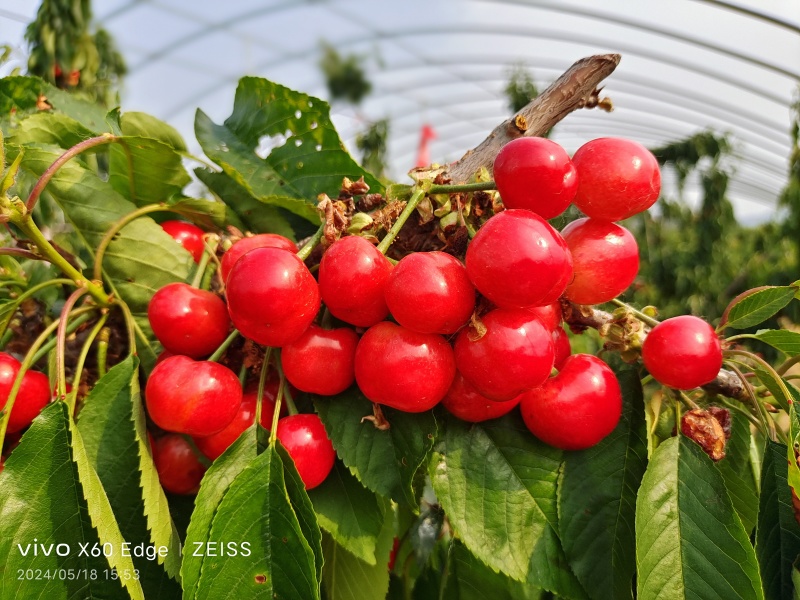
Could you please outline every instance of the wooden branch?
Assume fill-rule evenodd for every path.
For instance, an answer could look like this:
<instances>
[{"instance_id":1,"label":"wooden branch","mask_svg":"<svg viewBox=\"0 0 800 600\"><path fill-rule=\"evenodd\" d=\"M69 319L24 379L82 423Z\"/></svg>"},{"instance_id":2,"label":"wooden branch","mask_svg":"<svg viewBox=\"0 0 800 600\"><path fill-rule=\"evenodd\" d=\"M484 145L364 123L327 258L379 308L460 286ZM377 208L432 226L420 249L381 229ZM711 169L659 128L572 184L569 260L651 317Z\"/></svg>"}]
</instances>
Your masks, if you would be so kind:
<instances>
[{"instance_id":1,"label":"wooden branch","mask_svg":"<svg viewBox=\"0 0 800 600\"><path fill-rule=\"evenodd\" d=\"M597 86L614 71L621 58L620 54L606 54L587 57L576 62L541 94L512 117L497 126L486 139L448 168L448 175L454 184L466 183L482 166L491 169L495 157L501 148L511 140L524 136L539 136L545 133L570 113L585 106L596 105Z\"/></svg>"}]
</instances>

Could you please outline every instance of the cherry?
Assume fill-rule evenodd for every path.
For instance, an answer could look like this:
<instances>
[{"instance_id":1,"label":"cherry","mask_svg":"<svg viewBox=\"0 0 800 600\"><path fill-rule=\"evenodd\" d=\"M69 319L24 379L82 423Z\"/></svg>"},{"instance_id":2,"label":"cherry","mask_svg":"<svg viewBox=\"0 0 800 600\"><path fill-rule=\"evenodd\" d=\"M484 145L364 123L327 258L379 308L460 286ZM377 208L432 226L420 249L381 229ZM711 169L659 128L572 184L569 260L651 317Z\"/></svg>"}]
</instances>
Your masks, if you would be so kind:
<instances>
[{"instance_id":1,"label":"cherry","mask_svg":"<svg viewBox=\"0 0 800 600\"><path fill-rule=\"evenodd\" d=\"M242 388L236 375L229 369L217 363L206 361L197 361L185 356L171 356L156 366L151 373L146 385L145 394L148 412L155 423L164 430L196 436L208 436L219 432L229 425L238 412L242 401Z\"/></svg>"},{"instance_id":2,"label":"cherry","mask_svg":"<svg viewBox=\"0 0 800 600\"><path fill-rule=\"evenodd\" d=\"M13 433L28 427L45 406L51 401L52 395L48 377L43 373L32 370L27 370L24 375L8 420L7 431ZM0 351L0 408L4 407L10 395L14 382L21 367L20 362L9 354Z\"/></svg>"},{"instance_id":3,"label":"cherry","mask_svg":"<svg viewBox=\"0 0 800 600\"><path fill-rule=\"evenodd\" d=\"M563 213L575 197L578 184L575 167L564 149L558 144L548 139L539 137L522 137L507 143L496 156L493 168L493 176L504 205L507 209L525 209L536 213L545 219L551 219Z\"/></svg>"},{"instance_id":4,"label":"cherry","mask_svg":"<svg viewBox=\"0 0 800 600\"><path fill-rule=\"evenodd\" d=\"M229 274L226 286L229 314L236 328L246 337L265 346L280 347L297 339L313 321L320 307L319 286L303 262L297 255L282 249L273 247L263 247L252 250L241 257L236 263Z\"/></svg>"},{"instance_id":5,"label":"cherry","mask_svg":"<svg viewBox=\"0 0 800 600\"><path fill-rule=\"evenodd\" d=\"M655 203L660 193L661 180L658 162L651 152L635 141L618 138L599 138L586 143L577 150L572 159L578 173L578 189L573 202L587 217L609 221L623 220L647 209Z\"/></svg>"},{"instance_id":6,"label":"cherry","mask_svg":"<svg viewBox=\"0 0 800 600\"><path fill-rule=\"evenodd\" d=\"M336 455L335 451L320 419L316 414L298 414L285 417L278 421L277 430L277 437L293 459L298 472L307 490L311 489L321 484L332 470Z\"/></svg>"},{"instance_id":7,"label":"cherry","mask_svg":"<svg viewBox=\"0 0 800 600\"><path fill-rule=\"evenodd\" d=\"M223 254L220 264L220 275L223 282L226 282L231 269L241 256L253 249L263 247L272 247L281 248L290 252L296 253L298 249L294 242L283 236L276 234L265 233L242 238L236 242Z\"/></svg>"},{"instance_id":8,"label":"cherry","mask_svg":"<svg viewBox=\"0 0 800 600\"><path fill-rule=\"evenodd\" d=\"M639 264L638 246L634 237L627 229L611 222L587 218L583 218L572 222L563 229L562 235L568 246L572 257L574 277L564 294L567 299L578 304L589 305L607 302L617 297L629 287L638 274Z\"/></svg>"},{"instance_id":9,"label":"cherry","mask_svg":"<svg viewBox=\"0 0 800 600\"><path fill-rule=\"evenodd\" d=\"M332 315L345 322L361 327L369 327L385 319L388 314L388 309L385 298L385 290L393 265L378 251L376 247L365 239L357 236L348 236L340 239L328 248L322 258L319 270L319 284L322 300Z\"/></svg>"},{"instance_id":10,"label":"cherry","mask_svg":"<svg viewBox=\"0 0 800 600\"><path fill-rule=\"evenodd\" d=\"M352 329L342 328L326 330L312 324L297 340L283 347L281 354L281 360L286 378L298 389L306 392L323 395L335 395L344 391L352 385L355 380L354 364L356 348L359 340L357 335Z\"/></svg>"},{"instance_id":11,"label":"cherry","mask_svg":"<svg viewBox=\"0 0 800 600\"><path fill-rule=\"evenodd\" d=\"M554 368L557 370L561 370L565 362L571 354L571 346L569 337L564 329L560 326L552 330L552 338L554 354Z\"/></svg>"},{"instance_id":12,"label":"cherry","mask_svg":"<svg viewBox=\"0 0 800 600\"><path fill-rule=\"evenodd\" d=\"M547 380L543 385L524 394L520 404L523 420L530 431L543 442L564 450L581 450L595 445L613 431L621 417L622 403L621 389L614 373L604 362L592 355L577 354L568 358L557 375Z\"/></svg>"},{"instance_id":13,"label":"cherry","mask_svg":"<svg viewBox=\"0 0 800 600\"><path fill-rule=\"evenodd\" d=\"M257 404L257 386L246 389L244 393L241 405L238 412L231 423L217 433L209 436L193 438L198 449L210 460L214 460L223 454L225 450L233 444L244 431L254 423ZM268 378L264 390L262 398L262 409L260 423L265 429L271 429L279 383L277 376Z\"/></svg>"},{"instance_id":14,"label":"cherry","mask_svg":"<svg viewBox=\"0 0 800 600\"><path fill-rule=\"evenodd\" d=\"M540 321L544 324L547 329L552 330L560 329L563 318L563 312L559 302L554 302L554 303L541 306L527 308L526 310L538 317Z\"/></svg>"},{"instance_id":15,"label":"cherry","mask_svg":"<svg viewBox=\"0 0 800 600\"><path fill-rule=\"evenodd\" d=\"M357 345L355 360L355 373L358 386L366 397L373 401L402 411L415 413L428 410L440 402L452 383L456 370L452 349L445 339L439 335L416 332L390 322L381 322L368 329Z\"/></svg>"},{"instance_id":16,"label":"cherry","mask_svg":"<svg viewBox=\"0 0 800 600\"><path fill-rule=\"evenodd\" d=\"M458 372L457 372L450 388L442 401L442 405L453 415L465 421L475 423L500 417L511 411L520 403L521 395L507 401L499 402L485 397Z\"/></svg>"},{"instance_id":17,"label":"cherry","mask_svg":"<svg viewBox=\"0 0 800 600\"><path fill-rule=\"evenodd\" d=\"M442 252L419 252L408 255L401 259L391 272L385 291L386 302L393 317L406 328L423 333L451 334L457 332L469 319L475 307L475 290L469 279L464 265L457 258Z\"/></svg>"},{"instance_id":18,"label":"cherry","mask_svg":"<svg viewBox=\"0 0 800 600\"><path fill-rule=\"evenodd\" d=\"M470 328L462 330L456 339L454 350L458 369L480 394L497 401L509 401L524 391L542 384L551 373L554 361L552 334L535 315L523 309L496 309L481 317L485 332L479 339L473 339L474 333Z\"/></svg>"},{"instance_id":19,"label":"cherry","mask_svg":"<svg viewBox=\"0 0 800 600\"><path fill-rule=\"evenodd\" d=\"M201 481L206 470L205 466L201 463L188 441L183 436L176 434L168 434L156 440L153 449L153 459L162 486L166 491L176 494L188 495L197 493Z\"/></svg>"},{"instance_id":20,"label":"cherry","mask_svg":"<svg viewBox=\"0 0 800 600\"><path fill-rule=\"evenodd\" d=\"M223 300L212 292L195 288L185 283L178 282L164 286L153 295L148 306L148 318L154 333L165 349L172 353L197 358L207 356L215 351L226 338L230 329L230 321L227 308Z\"/></svg>"},{"instance_id":21,"label":"cherry","mask_svg":"<svg viewBox=\"0 0 800 600\"><path fill-rule=\"evenodd\" d=\"M691 389L707 384L716 378L722 365L722 352L720 340L712 327L702 319L689 315L684 315L668 319L660 323L649 332L642 346L642 358L645 366L654 379L666 386L683 390Z\"/></svg>"},{"instance_id":22,"label":"cherry","mask_svg":"<svg viewBox=\"0 0 800 600\"><path fill-rule=\"evenodd\" d=\"M162 229L172 237L191 254L195 262L199 263L202 257L204 249L204 238L205 232L198 227L190 223L182 221L173 220L161 223Z\"/></svg>"},{"instance_id":23,"label":"cherry","mask_svg":"<svg viewBox=\"0 0 800 600\"><path fill-rule=\"evenodd\" d=\"M466 255L466 269L471 280L478 290L499 308L514 308L550 304L558 300L572 277L572 261L566 243L557 231L538 215L526 210L512 209L494 215L481 227L469 245Z\"/></svg>"}]
</instances>

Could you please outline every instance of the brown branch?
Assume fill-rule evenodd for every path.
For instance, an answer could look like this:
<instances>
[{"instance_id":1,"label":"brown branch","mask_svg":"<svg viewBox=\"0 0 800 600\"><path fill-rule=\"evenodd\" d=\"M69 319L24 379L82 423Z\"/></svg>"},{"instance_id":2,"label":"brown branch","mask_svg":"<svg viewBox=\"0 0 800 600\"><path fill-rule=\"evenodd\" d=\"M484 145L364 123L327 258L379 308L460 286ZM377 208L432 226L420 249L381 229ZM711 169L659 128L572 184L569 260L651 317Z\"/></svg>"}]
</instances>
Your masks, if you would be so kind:
<instances>
[{"instance_id":1,"label":"brown branch","mask_svg":"<svg viewBox=\"0 0 800 600\"><path fill-rule=\"evenodd\" d=\"M570 113L585 106L604 106L597 99L597 86L614 71L621 58L620 54L606 54L586 57L575 63L540 95L514 115L496 127L484 141L450 166L448 170L450 179L456 184L467 182L481 167L491 168L495 157L501 148L511 140L524 136L541 136Z\"/></svg>"}]
</instances>

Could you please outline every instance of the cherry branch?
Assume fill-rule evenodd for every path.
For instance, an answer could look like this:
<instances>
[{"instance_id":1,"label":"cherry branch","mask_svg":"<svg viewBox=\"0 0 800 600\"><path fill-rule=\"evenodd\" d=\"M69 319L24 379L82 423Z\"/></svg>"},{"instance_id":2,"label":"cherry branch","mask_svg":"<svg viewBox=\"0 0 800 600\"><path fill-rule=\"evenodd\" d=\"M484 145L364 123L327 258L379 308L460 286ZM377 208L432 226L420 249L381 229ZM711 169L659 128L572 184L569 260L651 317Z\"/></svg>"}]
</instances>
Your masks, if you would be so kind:
<instances>
[{"instance_id":1,"label":"cherry branch","mask_svg":"<svg viewBox=\"0 0 800 600\"><path fill-rule=\"evenodd\" d=\"M466 183L473 174L483 167L490 169L497 154L504 145L514 139L524 136L539 136L543 134L572 112L580 108L597 106L598 85L615 70L621 58L620 54L607 54L587 57L576 62L541 94L513 116L496 127L484 141L450 166L447 173L454 183Z\"/></svg>"}]
</instances>

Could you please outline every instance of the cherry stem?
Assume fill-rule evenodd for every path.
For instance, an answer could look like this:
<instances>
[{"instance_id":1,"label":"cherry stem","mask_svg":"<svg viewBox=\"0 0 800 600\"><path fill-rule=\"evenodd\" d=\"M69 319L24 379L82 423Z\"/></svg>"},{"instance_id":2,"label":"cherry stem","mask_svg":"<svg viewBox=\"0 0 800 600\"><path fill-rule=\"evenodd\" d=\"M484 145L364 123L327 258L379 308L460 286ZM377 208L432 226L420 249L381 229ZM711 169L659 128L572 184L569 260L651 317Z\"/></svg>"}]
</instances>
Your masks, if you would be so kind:
<instances>
[{"instance_id":1,"label":"cherry stem","mask_svg":"<svg viewBox=\"0 0 800 600\"><path fill-rule=\"evenodd\" d=\"M781 377L770 364L760 357L748 351L732 349L724 350L724 355L729 356L741 356L752 360L758 363L766 371L773 374L786 399L791 399L793 396L786 386Z\"/></svg>"},{"instance_id":2,"label":"cherry stem","mask_svg":"<svg viewBox=\"0 0 800 600\"><path fill-rule=\"evenodd\" d=\"M776 369L776 373L781 376L783 376L787 373L789 369L800 362L800 354L799 354L787 360Z\"/></svg>"},{"instance_id":3,"label":"cherry stem","mask_svg":"<svg viewBox=\"0 0 800 600\"><path fill-rule=\"evenodd\" d=\"M77 309L72 312L72 316L75 317L69 324L67 328L67 335L71 334L90 319L92 315L85 313L90 313L96 310L96 307L89 306ZM57 340L53 338L43 345L34 356L30 364L36 364L56 346ZM57 327L59 321L54 321L53 326Z\"/></svg>"},{"instance_id":4,"label":"cherry stem","mask_svg":"<svg viewBox=\"0 0 800 600\"><path fill-rule=\"evenodd\" d=\"M305 261L314 249L320 242L323 236L324 232L325 223L323 222L311 238L298 250L297 255L301 260Z\"/></svg>"},{"instance_id":5,"label":"cherry stem","mask_svg":"<svg viewBox=\"0 0 800 600\"><path fill-rule=\"evenodd\" d=\"M164 203L149 205L140 208L126 215L111 225L104 235L97 247L95 253L95 258L93 272L93 279L100 281L102 277L102 265L105 253L108 247L118 233L127 225L131 222L141 217L152 213L161 212L171 212L170 208Z\"/></svg>"},{"instance_id":6,"label":"cherry stem","mask_svg":"<svg viewBox=\"0 0 800 600\"><path fill-rule=\"evenodd\" d=\"M30 368L34 364L45 354L52 348L55 342L52 339L48 349L42 346L49 337L58 327L60 321L54 321L41 333L30 347L28 352L22 362L19 370L10 391L4 407L0 412L0 448L2 448L7 429L9 418L25 374ZM76 318L72 325L76 328L91 317L87 314L83 314ZM88 307L77 310L73 313L95 311L94 307Z\"/></svg>"},{"instance_id":7,"label":"cherry stem","mask_svg":"<svg viewBox=\"0 0 800 600\"><path fill-rule=\"evenodd\" d=\"M87 288L79 288L72 293L66 300L61 312L58 322L57 336L56 357L57 368L56 381L57 394L61 398L66 397L66 380L65 363L67 328L70 315L75 305L82 295L87 293Z\"/></svg>"},{"instance_id":8,"label":"cherry stem","mask_svg":"<svg viewBox=\"0 0 800 600\"><path fill-rule=\"evenodd\" d=\"M277 429L284 393L284 387L281 382L279 384L273 414L273 420L271 426L269 441L270 446L274 445L277 439Z\"/></svg>"},{"instance_id":9,"label":"cherry stem","mask_svg":"<svg viewBox=\"0 0 800 600\"><path fill-rule=\"evenodd\" d=\"M118 298L114 303L121 308L126 325L126 329L128 338L129 355L132 356L137 354L136 341L136 337L138 329L135 320L129 307L125 302ZM142 332L142 337L147 343L147 339Z\"/></svg>"},{"instance_id":10,"label":"cherry stem","mask_svg":"<svg viewBox=\"0 0 800 600\"><path fill-rule=\"evenodd\" d=\"M232 343L241 333L236 329L234 329L211 356L207 360L210 362L217 362L222 356Z\"/></svg>"},{"instance_id":11,"label":"cherry stem","mask_svg":"<svg viewBox=\"0 0 800 600\"><path fill-rule=\"evenodd\" d=\"M610 301L611 303L623 308L630 312L638 319L648 325L652 327L657 326L660 322L657 320L636 309L630 305L616 298Z\"/></svg>"},{"instance_id":12,"label":"cherry stem","mask_svg":"<svg viewBox=\"0 0 800 600\"><path fill-rule=\"evenodd\" d=\"M681 390L672 390L675 396L690 410L695 410L700 409L700 406L686 394Z\"/></svg>"},{"instance_id":13,"label":"cherry stem","mask_svg":"<svg viewBox=\"0 0 800 600\"><path fill-rule=\"evenodd\" d=\"M493 181L487 181L485 182L478 182L463 184L456 184L452 185L446 184L432 184L427 192L430 194L439 194L452 193L497 190L496 183Z\"/></svg>"},{"instance_id":14,"label":"cherry stem","mask_svg":"<svg viewBox=\"0 0 800 600\"><path fill-rule=\"evenodd\" d=\"M111 299L102 286L89 280L78 270L69 263L52 245L44 236L31 217L29 212L24 215L17 213L11 215L9 220L14 224L35 244L46 260L58 267L62 272L74 281L77 286L86 287L88 292L100 306L105 307L110 305Z\"/></svg>"},{"instance_id":15,"label":"cherry stem","mask_svg":"<svg viewBox=\"0 0 800 600\"><path fill-rule=\"evenodd\" d=\"M47 260L38 254L26 249L20 248L14 248L4 247L0 249L0 255L16 256L17 257L34 260Z\"/></svg>"},{"instance_id":16,"label":"cherry stem","mask_svg":"<svg viewBox=\"0 0 800 600\"><path fill-rule=\"evenodd\" d=\"M75 282L70 279L62 278L47 280L28 289L12 300L18 307L26 299L32 296L43 289L55 285L69 285L76 286Z\"/></svg>"},{"instance_id":17,"label":"cherry stem","mask_svg":"<svg viewBox=\"0 0 800 600\"><path fill-rule=\"evenodd\" d=\"M389 231L377 246L377 248L382 254L386 254L389 248L410 216L414 213L418 204L426 196L426 189L423 187L417 187L411 196L403 210Z\"/></svg>"},{"instance_id":18,"label":"cherry stem","mask_svg":"<svg viewBox=\"0 0 800 600\"><path fill-rule=\"evenodd\" d=\"M776 441L776 429L774 421L768 415L762 404L758 400L752 386L742 372L736 365L729 361L727 365L739 378L753 407L755 413L760 421L762 433L769 436L772 441Z\"/></svg>"},{"instance_id":19,"label":"cherry stem","mask_svg":"<svg viewBox=\"0 0 800 600\"><path fill-rule=\"evenodd\" d=\"M204 239L204 251L198 264L193 278L191 283L191 287L196 289L200 287L207 268L210 261L211 255L216 253L216 248L219 242L218 238L213 244Z\"/></svg>"},{"instance_id":20,"label":"cherry stem","mask_svg":"<svg viewBox=\"0 0 800 600\"><path fill-rule=\"evenodd\" d=\"M276 368L278 372L280 390L282 390L283 396L286 403L288 413L293 416L299 414L299 412L295 404L288 387L288 383L282 368L280 356L280 350L278 350L276 354Z\"/></svg>"},{"instance_id":21,"label":"cherry stem","mask_svg":"<svg viewBox=\"0 0 800 600\"><path fill-rule=\"evenodd\" d=\"M74 415L76 406L79 389L85 363L92 345L95 339L104 327L108 317L108 312L104 312L98 321L88 335L84 343L76 365L73 378L72 389L69 393L66 398L69 409L69 414ZM98 376L102 377L105 371L105 363L102 374L98 366ZM106 340L106 349L108 344Z\"/></svg>"},{"instance_id":22,"label":"cherry stem","mask_svg":"<svg viewBox=\"0 0 800 600\"><path fill-rule=\"evenodd\" d=\"M33 211L41 194L49 182L60 168L72 158L89 149L102 145L118 141L118 137L108 133L105 133L100 136L88 139L81 142L69 149L57 159L46 169L32 189L27 200L26 205L28 213Z\"/></svg>"},{"instance_id":23,"label":"cherry stem","mask_svg":"<svg viewBox=\"0 0 800 600\"><path fill-rule=\"evenodd\" d=\"M107 358L110 336L110 329L106 327L99 332L99 337L96 357L98 378L102 378L107 372Z\"/></svg>"},{"instance_id":24,"label":"cherry stem","mask_svg":"<svg viewBox=\"0 0 800 600\"><path fill-rule=\"evenodd\" d=\"M263 408L262 404L263 400L264 390L266 383L267 375L269 371L269 364L272 352L272 347L265 347L265 356L262 363L258 386L257 390L255 418L255 424L260 427Z\"/></svg>"}]
</instances>

